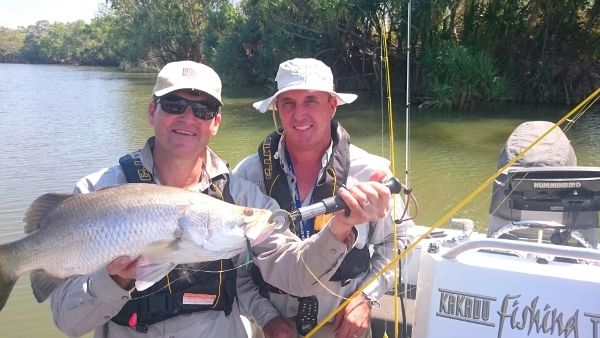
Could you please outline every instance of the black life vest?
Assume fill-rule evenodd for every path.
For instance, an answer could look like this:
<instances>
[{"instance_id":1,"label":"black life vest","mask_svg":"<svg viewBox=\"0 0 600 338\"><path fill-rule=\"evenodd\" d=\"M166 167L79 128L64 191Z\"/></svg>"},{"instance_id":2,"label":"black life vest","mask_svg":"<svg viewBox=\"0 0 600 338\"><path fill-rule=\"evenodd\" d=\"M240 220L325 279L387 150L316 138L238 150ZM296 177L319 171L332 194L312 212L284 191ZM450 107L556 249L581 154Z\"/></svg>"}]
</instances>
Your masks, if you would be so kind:
<instances>
[{"instance_id":1,"label":"black life vest","mask_svg":"<svg viewBox=\"0 0 600 338\"><path fill-rule=\"evenodd\" d=\"M161 280L148 289L141 292L135 291L131 294L132 300L128 301L112 321L120 325L133 327L140 332L147 332L148 326L182 314L210 310L224 311L227 316L231 313L233 303L236 297L236 270L230 258L216 261L194 264L179 265ZM139 151L120 157L119 162L125 174L128 183L154 183L154 179L151 173L143 167L139 155ZM227 173L210 179L210 188L201 192L230 203L234 202L229 190L229 178Z\"/></svg>"},{"instance_id":2,"label":"black life vest","mask_svg":"<svg viewBox=\"0 0 600 338\"><path fill-rule=\"evenodd\" d=\"M311 198L311 204L332 196L348 181L350 162L349 155L350 137L343 127L336 121L332 121L331 132L333 143L333 153L326 167L326 173L315 185ZM268 136L260 145L258 151L263 169L265 191L278 202L283 209L290 211L296 209L293 197L291 196L287 178L279 159L272 158L279 144L283 128ZM344 286L370 269L370 254L367 244L361 249L353 248L344 258L338 269L330 279L330 281L340 281ZM251 269L251 274L255 282L259 287L260 292L264 297L270 292L283 293L282 291L266 283L257 267L253 265ZM298 235L298 230L295 225L290 230ZM321 230L315 227L315 231Z\"/></svg>"}]
</instances>

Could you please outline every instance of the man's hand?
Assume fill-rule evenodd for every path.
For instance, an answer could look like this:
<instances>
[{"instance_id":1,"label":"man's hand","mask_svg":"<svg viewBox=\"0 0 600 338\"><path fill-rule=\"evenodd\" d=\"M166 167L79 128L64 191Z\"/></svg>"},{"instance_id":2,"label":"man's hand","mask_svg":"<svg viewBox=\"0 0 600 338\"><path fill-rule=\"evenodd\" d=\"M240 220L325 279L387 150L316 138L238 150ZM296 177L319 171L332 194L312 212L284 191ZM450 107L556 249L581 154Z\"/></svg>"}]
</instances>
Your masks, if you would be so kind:
<instances>
[{"instance_id":1,"label":"man's hand","mask_svg":"<svg viewBox=\"0 0 600 338\"><path fill-rule=\"evenodd\" d=\"M122 256L117 258L107 265L107 270L112 279L122 288L125 290L130 290L133 286L135 279L136 273L137 259L132 259L127 256Z\"/></svg>"},{"instance_id":2,"label":"man's hand","mask_svg":"<svg viewBox=\"0 0 600 338\"><path fill-rule=\"evenodd\" d=\"M294 331L288 322L281 316L277 316L270 320L263 328L263 332L267 338L290 338L294 337Z\"/></svg>"},{"instance_id":3,"label":"man's hand","mask_svg":"<svg viewBox=\"0 0 600 338\"><path fill-rule=\"evenodd\" d=\"M346 211L342 210L336 212L329 229L338 240L345 242L349 235L353 226L359 224L374 221L385 216L389 210L390 206L391 194L388 188L379 182L385 177L385 172L378 171L373 173L367 182L359 182L347 188L339 190L339 196L343 199L350 211L348 216L345 215Z\"/></svg>"},{"instance_id":4,"label":"man's hand","mask_svg":"<svg viewBox=\"0 0 600 338\"><path fill-rule=\"evenodd\" d=\"M332 328L336 338L353 338L362 336L369 325L371 317L371 307L360 294L351 300L345 308L336 314Z\"/></svg>"}]
</instances>

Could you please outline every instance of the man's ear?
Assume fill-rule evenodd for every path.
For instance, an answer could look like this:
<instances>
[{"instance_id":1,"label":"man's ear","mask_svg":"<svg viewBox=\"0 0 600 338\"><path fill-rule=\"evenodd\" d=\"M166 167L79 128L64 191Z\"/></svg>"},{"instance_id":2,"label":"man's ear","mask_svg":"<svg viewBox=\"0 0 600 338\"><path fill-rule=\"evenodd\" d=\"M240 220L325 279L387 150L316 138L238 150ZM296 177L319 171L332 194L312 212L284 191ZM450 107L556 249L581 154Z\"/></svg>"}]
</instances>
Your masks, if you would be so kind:
<instances>
[{"instance_id":1,"label":"man's ear","mask_svg":"<svg viewBox=\"0 0 600 338\"><path fill-rule=\"evenodd\" d=\"M150 125L154 125L155 118L157 107L158 109L158 104L153 100L149 103L148 108L148 123L149 121Z\"/></svg>"},{"instance_id":2,"label":"man's ear","mask_svg":"<svg viewBox=\"0 0 600 338\"><path fill-rule=\"evenodd\" d=\"M333 96L331 96L331 97L328 103L329 103L330 107L330 117L332 120L335 115L337 108L337 97Z\"/></svg>"},{"instance_id":3,"label":"man's ear","mask_svg":"<svg viewBox=\"0 0 600 338\"><path fill-rule=\"evenodd\" d=\"M214 117L213 121L212 136L216 136L220 125L222 120L221 120L222 118L221 113L219 113Z\"/></svg>"}]
</instances>

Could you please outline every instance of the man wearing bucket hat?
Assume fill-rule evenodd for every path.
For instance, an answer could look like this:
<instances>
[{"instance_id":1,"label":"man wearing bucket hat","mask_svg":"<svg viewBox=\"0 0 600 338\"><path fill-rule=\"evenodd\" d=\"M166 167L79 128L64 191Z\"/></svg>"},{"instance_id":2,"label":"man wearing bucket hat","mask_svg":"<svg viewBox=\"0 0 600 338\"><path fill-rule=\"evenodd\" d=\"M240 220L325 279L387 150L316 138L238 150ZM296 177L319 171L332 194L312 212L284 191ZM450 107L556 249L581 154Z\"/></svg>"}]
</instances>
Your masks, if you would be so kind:
<instances>
[{"instance_id":1,"label":"man wearing bucket hat","mask_svg":"<svg viewBox=\"0 0 600 338\"><path fill-rule=\"evenodd\" d=\"M323 216L295 225L293 230L299 239L306 243L316 242L328 232L333 232L342 246L321 257L300 255L300 264L288 264L288 275L281 272L271 257L256 251L255 266L251 273L264 296L268 297L282 315L292 322L300 335L304 335L348 297L394 258L393 231L395 224L390 214L387 198L380 192L387 189L377 182L391 174L388 161L350 144L348 134L334 118L338 106L352 103L358 95L335 92L331 69L319 60L297 58L281 63L275 79L279 90L270 97L252 105L263 114L269 109L278 111L283 127L265 138L257 153L246 158L233 170L235 176L240 176L258 184L266 193L277 200L281 207L291 211L339 193L349 206L350 213L338 212L333 217ZM370 337L371 306L393 285L393 271L389 271L369 285L313 337ZM399 198L395 204L398 210L396 214L400 217L403 207ZM348 188L355 199L347 198ZM310 278L303 278L309 269ZM368 250L372 244L373 254ZM404 230L404 223L398 230Z\"/></svg>"},{"instance_id":2,"label":"man wearing bucket hat","mask_svg":"<svg viewBox=\"0 0 600 338\"><path fill-rule=\"evenodd\" d=\"M137 258L120 257L99 271L85 276L71 277L52 294L51 306L56 325L69 336L80 336L94 329L94 337L248 337L247 331L241 317L242 313L249 312L271 337L285 337L291 328L266 299L258 294L246 269L234 269L242 264L237 258L193 265L179 266L149 289L141 292L133 290ZM149 183L179 187L204 193L231 203L254 207L278 209L277 203L265 195L252 183L229 176L227 165L208 146L209 141L216 135L221 122L221 80L215 71L206 65L190 61L180 61L167 64L159 72L148 109L148 119L154 130L154 136L150 138L142 149L121 157L119 164L84 177L76 184L75 193L86 193L114 185L128 183ZM208 302L197 299L213 299Z\"/></svg>"}]
</instances>

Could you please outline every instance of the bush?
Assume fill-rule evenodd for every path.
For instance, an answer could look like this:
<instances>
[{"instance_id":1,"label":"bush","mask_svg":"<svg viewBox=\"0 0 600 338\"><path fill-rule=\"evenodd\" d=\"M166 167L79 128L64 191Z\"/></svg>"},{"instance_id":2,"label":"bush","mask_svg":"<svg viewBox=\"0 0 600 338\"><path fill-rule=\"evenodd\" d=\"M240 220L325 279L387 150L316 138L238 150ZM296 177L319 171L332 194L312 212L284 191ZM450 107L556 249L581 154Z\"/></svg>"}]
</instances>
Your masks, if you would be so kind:
<instances>
[{"instance_id":1,"label":"bush","mask_svg":"<svg viewBox=\"0 0 600 338\"><path fill-rule=\"evenodd\" d=\"M500 66L483 52L476 52L467 47L452 43L445 43L438 49L430 48L425 51L422 61L427 81L426 85L431 95L431 103L438 108L457 108L462 109L472 106L478 102L486 102L494 100L503 100L511 97L511 86L508 80L500 74Z\"/></svg>"}]
</instances>

